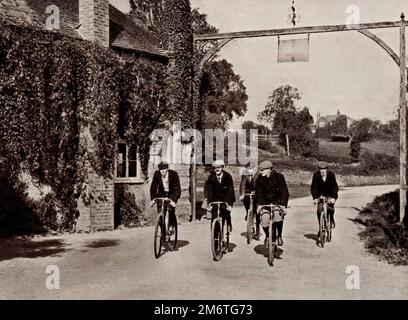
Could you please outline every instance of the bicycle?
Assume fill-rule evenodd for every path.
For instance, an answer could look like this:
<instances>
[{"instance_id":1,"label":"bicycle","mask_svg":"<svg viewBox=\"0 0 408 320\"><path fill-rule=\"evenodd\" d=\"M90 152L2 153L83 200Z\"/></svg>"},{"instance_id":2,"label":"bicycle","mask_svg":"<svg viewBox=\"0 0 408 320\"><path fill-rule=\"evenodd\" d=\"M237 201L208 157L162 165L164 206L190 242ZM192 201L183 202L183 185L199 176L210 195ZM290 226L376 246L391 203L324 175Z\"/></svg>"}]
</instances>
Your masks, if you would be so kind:
<instances>
[{"instance_id":1,"label":"bicycle","mask_svg":"<svg viewBox=\"0 0 408 320\"><path fill-rule=\"evenodd\" d=\"M247 235L246 233L247 240L247 244L250 244L252 239L254 238L255 231L254 220L255 216L253 204L254 194L255 196L254 192L250 193L245 193L244 196L246 197L250 197L250 205L247 217Z\"/></svg>"},{"instance_id":2,"label":"bicycle","mask_svg":"<svg viewBox=\"0 0 408 320\"><path fill-rule=\"evenodd\" d=\"M220 215L220 206L223 204L227 205L226 202L217 201L215 202L211 202L208 206L212 209L213 206L217 205L217 215L214 219L212 223L211 230L211 248L214 261L220 261L224 253L226 253L229 246L229 234L228 229L224 240L224 223L222 223L222 219Z\"/></svg>"},{"instance_id":3,"label":"bicycle","mask_svg":"<svg viewBox=\"0 0 408 320\"><path fill-rule=\"evenodd\" d=\"M266 212L262 213L262 215L265 214L269 214L271 218L269 224L269 235L268 242L265 243L265 245L268 250L268 265L273 266L274 259L276 250L277 249L276 240L276 235L274 240L273 238L273 225L275 218L275 214L282 214L283 210L282 209L279 205L271 204L267 205L264 205L260 206L260 212L265 208L269 208L270 210L271 211L265 210Z\"/></svg>"},{"instance_id":4,"label":"bicycle","mask_svg":"<svg viewBox=\"0 0 408 320\"><path fill-rule=\"evenodd\" d=\"M171 199L165 198L154 198L152 206L156 204L160 201L163 202L157 206L158 214L154 234L154 254L156 259L160 257L161 250L165 245L172 251L176 249L177 243L178 230L177 225L177 221L170 222L169 218L169 230L167 230L166 225L166 210L165 206L167 206Z\"/></svg>"},{"instance_id":5,"label":"bicycle","mask_svg":"<svg viewBox=\"0 0 408 320\"><path fill-rule=\"evenodd\" d=\"M325 244L326 240L328 241L326 242L331 242L332 238L332 227L330 219L330 215L328 215L327 208L329 200L329 198L322 196L318 198L318 205L321 203L323 206L323 211L320 215L319 225L319 229L318 244L319 242L322 248L323 248Z\"/></svg>"}]
</instances>

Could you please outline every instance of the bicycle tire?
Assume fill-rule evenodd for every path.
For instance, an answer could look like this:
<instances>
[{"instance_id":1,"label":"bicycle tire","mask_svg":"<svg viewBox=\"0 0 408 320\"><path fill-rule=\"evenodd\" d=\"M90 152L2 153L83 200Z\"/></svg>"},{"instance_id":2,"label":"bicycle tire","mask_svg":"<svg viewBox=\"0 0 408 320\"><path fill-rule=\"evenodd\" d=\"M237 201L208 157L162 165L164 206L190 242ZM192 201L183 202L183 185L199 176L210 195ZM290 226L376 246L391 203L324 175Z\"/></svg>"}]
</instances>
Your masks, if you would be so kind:
<instances>
[{"instance_id":1,"label":"bicycle tire","mask_svg":"<svg viewBox=\"0 0 408 320\"><path fill-rule=\"evenodd\" d=\"M156 223L154 235L154 254L156 259L158 259L160 256L161 250L163 243L163 229L162 216L159 216Z\"/></svg>"},{"instance_id":2,"label":"bicycle tire","mask_svg":"<svg viewBox=\"0 0 408 320\"><path fill-rule=\"evenodd\" d=\"M273 234L272 232L273 230L272 224L273 226L273 221L271 221L269 227L269 232L268 249L268 264L273 267L275 248L275 243L272 238Z\"/></svg>"},{"instance_id":3,"label":"bicycle tire","mask_svg":"<svg viewBox=\"0 0 408 320\"><path fill-rule=\"evenodd\" d=\"M320 218L319 235L320 244L322 248L324 247L326 238L326 233L325 216L325 212L322 212Z\"/></svg>"},{"instance_id":4,"label":"bicycle tire","mask_svg":"<svg viewBox=\"0 0 408 320\"><path fill-rule=\"evenodd\" d=\"M253 237L253 214L252 210L249 210L248 214L247 223L247 244L250 244Z\"/></svg>"},{"instance_id":5,"label":"bicycle tire","mask_svg":"<svg viewBox=\"0 0 408 320\"><path fill-rule=\"evenodd\" d=\"M169 235L169 242L168 244L171 251L172 251L176 250L177 246L178 228L177 222L174 222L170 225L174 227L174 233L171 235Z\"/></svg>"},{"instance_id":6,"label":"bicycle tire","mask_svg":"<svg viewBox=\"0 0 408 320\"><path fill-rule=\"evenodd\" d=\"M327 233L327 242L331 242L332 240L332 230L330 217L331 216L327 215L327 221L326 225Z\"/></svg>"},{"instance_id":7,"label":"bicycle tire","mask_svg":"<svg viewBox=\"0 0 408 320\"><path fill-rule=\"evenodd\" d=\"M211 230L211 248L214 262L215 261L220 261L223 255L223 245L222 241L223 241L222 227L221 223L219 219L214 219Z\"/></svg>"}]
</instances>

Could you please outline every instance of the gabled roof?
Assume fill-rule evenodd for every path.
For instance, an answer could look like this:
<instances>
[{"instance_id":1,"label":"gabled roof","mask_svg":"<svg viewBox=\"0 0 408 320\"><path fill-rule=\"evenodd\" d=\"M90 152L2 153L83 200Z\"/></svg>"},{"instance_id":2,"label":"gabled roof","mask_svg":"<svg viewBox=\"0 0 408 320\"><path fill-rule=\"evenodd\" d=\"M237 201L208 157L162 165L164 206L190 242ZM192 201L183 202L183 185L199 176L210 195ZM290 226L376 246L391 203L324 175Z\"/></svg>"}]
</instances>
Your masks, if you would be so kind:
<instances>
[{"instance_id":1,"label":"gabled roof","mask_svg":"<svg viewBox=\"0 0 408 320\"><path fill-rule=\"evenodd\" d=\"M20 0L16 2L14 1L8 2L0 1L0 17L10 22L20 25L31 25L43 29L45 28L45 22L49 14L46 13L46 8L51 5L56 5L60 10L60 27L59 32L70 36L79 38L81 37L78 31L79 27L79 0ZM110 44L112 47L168 58L168 53L161 47L159 38L152 32L148 30L143 26L138 24L121 11L110 5L109 11L110 21Z\"/></svg>"}]
</instances>

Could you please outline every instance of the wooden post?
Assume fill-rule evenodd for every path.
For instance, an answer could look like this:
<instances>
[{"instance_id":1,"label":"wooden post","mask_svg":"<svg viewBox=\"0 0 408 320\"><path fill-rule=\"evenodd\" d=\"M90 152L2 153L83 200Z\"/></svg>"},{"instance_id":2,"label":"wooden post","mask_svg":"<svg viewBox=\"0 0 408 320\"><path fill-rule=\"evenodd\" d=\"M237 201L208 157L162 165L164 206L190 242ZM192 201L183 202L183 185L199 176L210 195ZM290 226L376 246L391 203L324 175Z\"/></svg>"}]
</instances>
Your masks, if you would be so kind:
<instances>
[{"instance_id":1,"label":"wooden post","mask_svg":"<svg viewBox=\"0 0 408 320\"><path fill-rule=\"evenodd\" d=\"M402 222L404 218L406 207L407 201L407 197L406 193L407 189L407 172L406 168L407 154L407 143L406 136L407 124L406 120L407 88L406 60L406 42L405 21L405 17L403 12L401 15L400 40L400 222Z\"/></svg>"},{"instance_id":2,"label":"wooden post","mask_svg":"<svg viewBox=\"0 0 408 320\"><path fill-rule=\"evenodd\" d=\"M290 150L289 139L288 134L286 134L286 138L287 152L287 156L290 156Z\"/></svg>"}]
</instances>

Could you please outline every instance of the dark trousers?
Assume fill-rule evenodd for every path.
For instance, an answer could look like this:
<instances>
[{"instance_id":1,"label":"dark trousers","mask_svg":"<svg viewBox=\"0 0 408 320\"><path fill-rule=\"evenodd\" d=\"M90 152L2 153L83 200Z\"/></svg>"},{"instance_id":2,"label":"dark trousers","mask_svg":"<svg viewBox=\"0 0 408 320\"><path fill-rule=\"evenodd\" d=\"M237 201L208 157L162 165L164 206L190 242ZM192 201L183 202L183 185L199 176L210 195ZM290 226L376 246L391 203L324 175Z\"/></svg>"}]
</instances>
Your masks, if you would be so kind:
<instances>
[{"instance_id":1,"label":"dark trousers","mask_svg":"<svg viewBox=\"0 0 408 320\"><path fill-rule=\"evenodd\" d=\"M281 222L276 222L272 224L272 241L276 241L276 236L281 237L282 237L283 227L283 221L279 221ZM263 228L266 238L269 238L269 227L265 228L263 226Z\"/></svg>"},{"instance_id":2,"label":"dark trousers","mask_svg":"<svg viewBox=\"0 0 408 320\"><path fill-rule=\"evenodd\" d=\"M256 204L256 199L253 199L253 213L255 214L256 224L256 231L259 232L260 228L260 213L259 215L256 209L257 205ZM243 202L246 212L247 215L249 213L250 205L250 198L249 196L245 196Z\"/></svg>"},{"instance_id":3,"label":"dark trousers","mask_svg":"<svg viewBox=\"0 0 408 320\"><path fill-rule=\"evenodd\" d=\"M220 205L220 215L222 219L222 225L224 226L226 220L228 226L232 226L231 217L230 212L226 209L226 205ZM217 217L217 213L218 207L213 205L211 213L211 227L213 220Z\"/></svg>"},{"instance_id":4,"label":"dark trousers","mask_svg":"<svg viewBox=\"0 0 408 320\"><path fill-rule=\"evenodd\" d=\"M329 217L330 221L334 222L334 213L335 211L334 204L329 204L328 202L327 207L327 213ZM323 203L318 203L317 208L317 218L320 226L320 221L321 213L323 213L324 212L323 207Z\"/></svg>"},{"instance_id":5,"label":"dark trousers","mask_svg":"<svg viewBox=\"0 0 408 320\"><path fill-rule=\"evenodd\" d=\"M281 221L277 222L274 222L272 225L272 241L276 241L276 237L282 237L283 229L283 222L285 221ZM269 238L269 226L267 227L263 227L263 228L265 235L266 238ZM268 210L269 212L269 208L264 210Z\"/></svg>"}]
</instances>

